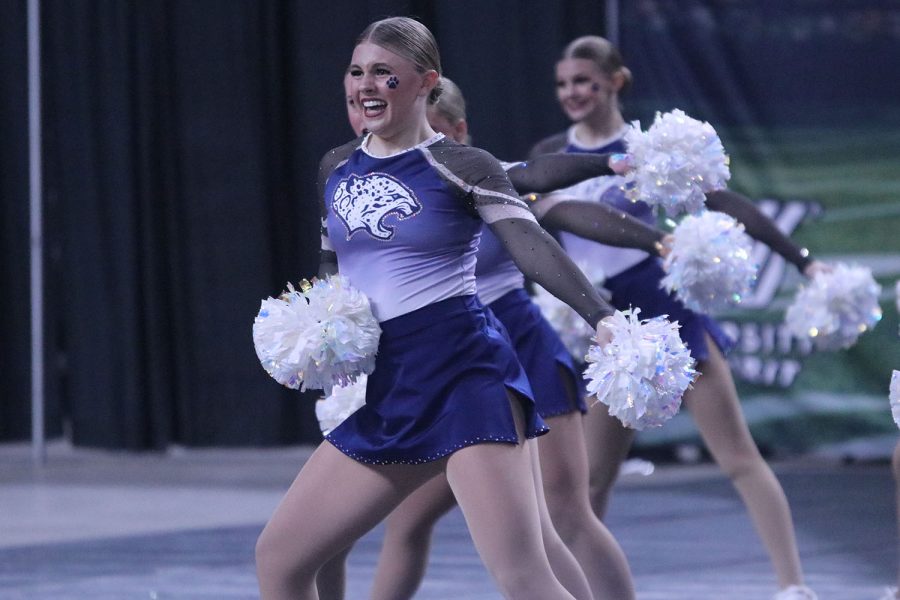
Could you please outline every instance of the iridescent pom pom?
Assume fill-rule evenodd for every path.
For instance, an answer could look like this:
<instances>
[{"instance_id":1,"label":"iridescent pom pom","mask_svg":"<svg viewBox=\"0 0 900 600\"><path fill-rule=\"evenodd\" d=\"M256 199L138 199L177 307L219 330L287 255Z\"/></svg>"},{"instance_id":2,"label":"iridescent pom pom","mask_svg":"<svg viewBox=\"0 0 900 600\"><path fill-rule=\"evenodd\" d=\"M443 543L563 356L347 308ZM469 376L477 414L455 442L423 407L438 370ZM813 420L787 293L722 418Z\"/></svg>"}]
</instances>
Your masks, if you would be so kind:
<instances>
[{"instance_id":1,"label":"iridescent pom pom","mask_svg":"<svg viewBox=\"0 0 900 600\"><path fill-rule=\"evenodd\" d=\"M662 316L640 322L638 308L623 312L618 311L609 319L598 324L598 328L607 327L612 331L612 340L604 347L594 345L590 347L587 357L588 366L584 374L588 392L609 407L609 414L618 418L626 426L637 430L660 426L678 412L683 394L689 387L695 376L694 361L678 334L678 324L669 322Z\"/></svg>"},{"instance_id":2,"label":"iridescent pom pom","mask_svg":"<svg viewBox=\"0 0 900 600\"><path fill-rule=\"evenodd\" d=\"M667 273L661 281L661 287L670 292L675 292L684 305L693 310L705 313L715 312L736 305L748 294L755 282L758 266L751 261L752 240L744 231L743 226L730 216L721 212L705 211L695 215L687 215L674 230L672 248L664 261L664 267Z\"/></svg>"},{"instance_id":3,"label":"iridescent pom pom","mask_svg":"<svg viewBox=\"0 0 900 600\"><path fill-rule=\"evenodd\" d=\"M574 359L580 362L584 360L595 332L592 327L569 306L535 283L532 300L539 308L544 317L558 334L565 347ZM600 268L588 268L583 265L578 265L595 287L601 287L606 277Z\"/></svg>"},{"instance_id":4,"label":"iridescent pom pom","mask_svg":"<svg viewBox=\"0 0 900 600\"><path fill-rule=\"evenodd\" d=\"M332 388L331 394L317 401L315 408L316 415L323 435L327 435L348 417L365 404L367 375L360 375L355 382L345 386L337 385Z\"/></svg>"},{"instance_id":5,"label":"iridescent pom pom","mask_svg":"<svg viewBox=\"0 0 900 600\"><path fill-rule=\"evenodd\" d=\"M634 160L635 169L626 176L626 193L633 200L641 200L655 206L660 206L672 217L682 212L693 213L701 209L705 203L705 193L724 188L730 176L729 161L720 139L711 125L688 117L683 111L676 109L668 113L657 113L654 123L645 133L641 131L639 121L634 121L625 136L625 143Z\"/></svg>"},{"instance_id":6,"label":"iridescent pom pom","mask_svg":"<svg viewBox=\"0 0 900 600\"><path fill-rule=\"evenodd\" d=\"M264 299L253 325L253 336L256 352L265 370L280 383L292 389L322 389L328 395L333 385L350 385L359 375L372 373L381 330L372 313L367 297L349 284L345 277L337 275L305 285L299 292L289 284L288 289L278 298Z\"/></svg>"},{"instance_id":7,"label":"iridescent pom pom","mask_svg":"<svg viewBox=\"0 0 900 600\"><path fill-rule=\"evenodd\" d=\"M900 427L900 371L896 370L893 370L890 384L889 399L893 418L896 424Z\"/></svg>"},{"instance_id":8,"label":"iridescent pom pom","mask_svg":"<svg viewBox=\"0 0 900 600\"><path fill-rule=\"evenodd\" d=\"M809 283L799 289L792 304L788 307L785 318L786 325L793 335L799 338L809 337L821 351L852 347L861 334L875 326L883 316L879 303L879 296L881 288L873 278L869 268L838 263L831 272L818 272Z\"/></svg>"},{"instance_id":9,"label":"iridescent pom pom","mask_svg":"<svg viewBox=\"0 0 900 600\"><path fill-rule=\"evenodd\" d=\"M895 284L895 297L896 309L899 315L900 313L900 279ZM898 335L900 335L900 328L898 328Z\"/></svg>"}]
</instances>

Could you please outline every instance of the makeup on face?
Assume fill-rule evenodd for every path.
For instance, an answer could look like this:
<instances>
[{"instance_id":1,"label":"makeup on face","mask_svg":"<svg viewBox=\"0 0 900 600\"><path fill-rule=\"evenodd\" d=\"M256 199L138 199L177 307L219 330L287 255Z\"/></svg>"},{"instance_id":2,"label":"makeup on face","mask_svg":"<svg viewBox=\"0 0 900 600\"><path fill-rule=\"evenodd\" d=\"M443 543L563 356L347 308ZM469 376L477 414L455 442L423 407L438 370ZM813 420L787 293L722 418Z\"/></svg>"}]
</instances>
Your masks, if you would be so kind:
<instances>
[{"instance_id":1,"label":"makeup on face","mask_svg":"<svg viewBox=\"0 0 900 600\"><path fill-rule=\"evenodd\" d=\"M570 119L577 122L598 111L608 112L612 106L616 106L616 99L608 78L600 72L592 61L585 59L564 59L557 63L556 72L557 97L562 108Z\"/></svg>"},{"instance_id":2,"label":"makeup on face","mask_svg":"<svg viewBox=\"0 0 900 600\"><path fill-rule=\"evenodd\" d=\"M401 127L409 119L414 118L410 110L419 95L415 83L400 85L400 81L413 82L421 78L412 62L376 44L363 42L354 49L351 65L347 68L348 95L353 98L359 108L365 127L377 134Z\"/></svg>"}]
</instances>

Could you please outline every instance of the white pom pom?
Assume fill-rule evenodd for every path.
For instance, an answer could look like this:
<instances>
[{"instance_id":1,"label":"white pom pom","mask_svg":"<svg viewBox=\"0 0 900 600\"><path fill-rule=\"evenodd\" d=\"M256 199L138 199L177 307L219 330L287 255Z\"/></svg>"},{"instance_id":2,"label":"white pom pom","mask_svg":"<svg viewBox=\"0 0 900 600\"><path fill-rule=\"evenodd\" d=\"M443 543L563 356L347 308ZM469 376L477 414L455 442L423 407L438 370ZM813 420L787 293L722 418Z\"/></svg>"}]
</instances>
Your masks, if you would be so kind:
<instances>
[{"instance_id":1,"label":"white pom pom","mask_svg":"<svg viewBox=\"0 0 900 600\"><path fill-rule=\"evenodd\" d=\"M642 132L638 121L633 122L624 139L629 153L633 156L635 167L626 177L627 195L634 200L642 200L654 206L661 206L671 217L682 212L692 213L701 209L705 202L705 193L724 188L730 176L729 161L720 139L711 125L688 117L683 111L676 109L668 113L657 113L654 123L646 132Z\"/></svg>"},{"instance_id":2,"label":"white pom pom","mask_svg":"<svg viewBox=\"0 0 900 600\"><path fill-rule=\"evenodd\" d=\"M811 338L819 349L826 350L848 348L853 345L861 334L875 326L882 317L882 311L879 305L880 286L874 280L868 268L837 263L832 271L817 273L808 284L800 288L792 304L788 307L785 318L786 324L793 335L799 338Z\"/></svg>"},{"instance_id":3,"label":"white pom pom","mask_svg":"<svg viewBox=\"0 0 900 600\"><path fill-rule=\"evenodd\" d=\"M889 399L893 418L896 424L900 427L900 371L896 370L893 370L890 384Z\"/></svg>"},{"instance_id":4,"label":"white pom pom","mask_svg":"<svg viewBox=\"0 0 900 600\"><path fill-rule=\"evenodd\" d=\"M569 306L538 285L534 284L535 295L531 298L539 308L542 314L556 331L564 345L573 358L580 362L584 360L590 346L591 340L595 333L594 329ZM592 268L580 263L579 266L593 286L600 288L605 280L605 275L601 269L597 267Z\"/></svg>"},{"instance_id":5,"label":"white pom pom","mask_svg":"<svg viewBox=\"0 0 900 600\"><path fill-rule=\"evenodd\" d=\"M900 279L895 284L895 297L896 309L899 315L900 313ZM900 335L900 327L898 327L898 335Z\"/></svg>"},{"instance_id":6,"label":"white pom pom","mask_svg":"<svg viewBox=\"0 0 900 600\"><path fill-rule=\"evenodd\" d=\"M338 275L317 281L300 292L288 284L288 290L277 299L269 298L262 301L260 310L254 322L253 335L255 349L263 367L278 382L293 389L322 389L328 394L334 384L347 385L360 375L372 372L381 331L365 295L351 286L346 278Z\"/></svg>"},{"instance_id":7,"label":"white pom pom","mask_svg":"<svg viewBox=\"0 0 900 600\"><path fill-rule=\"evenodd\" d=\"M337 385L332 388L331 394L317 401L315 411L323 435L327 435L348 417L365 404L367 376L362 374L355 382L345 386Z\"/></svg>"},{"instance_id":8,"label":"white pom pom","mask_svg":"<svg viewBox=\"0 0 900 600\"><path fill-rule=\"evenodd\" d=\"M897 312L900 313L900 280L898 280L895 284L895 301Z\"/></svg>"},{"instance_id":9,"label":"white pom pom","mask_svg":"<svg viewBox=\"0 0 900 600\"><path fill-rule=\"evenodd\" d=\"M715 312L738 304L750 291L755 281L758 267L751 260L752 240L744 231L743 226L730 216L720 212L705 211L696 215L687 215L674 230L672 249L663 262L667 273L661 282L661 287L670 292L674 291L687 307L703 313Z\"/></svg>"},{"instance_id":10,"label":"white pom pom","mask_svg":"<svg viewBox=\"0 0 900 600\"><path fill-rule=\"evenodd\" d=\"M683 394L689 387L695 375L694 361L678 334L678 324L669 322L662 316L640 322L638 317L639 309L623 312L618 311L610 318L598 324L598 329L605 326L612 331L612 339L604 348L596 345L590 347L587 358L589 364L583 376L589 380L587 391L609 407L609 414L618 418L625 426L639 430L660 426L678 412Z\"/></svg>"}]
</instances>

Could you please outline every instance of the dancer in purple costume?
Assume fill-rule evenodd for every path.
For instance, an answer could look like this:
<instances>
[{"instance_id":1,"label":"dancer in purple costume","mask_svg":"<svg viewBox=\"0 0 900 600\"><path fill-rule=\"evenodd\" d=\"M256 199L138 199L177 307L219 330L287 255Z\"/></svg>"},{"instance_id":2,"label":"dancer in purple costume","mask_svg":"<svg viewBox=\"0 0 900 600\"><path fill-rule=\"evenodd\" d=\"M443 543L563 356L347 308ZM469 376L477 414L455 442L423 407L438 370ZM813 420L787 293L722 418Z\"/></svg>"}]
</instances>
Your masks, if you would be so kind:
<instances>
[{"instance_id":1,"label":"dancer in purple costume","mask_svg":"<svg viewBox=\"0 0 900 600\"><path fill-rule=\"evenodd\" d=\"M475 293L475 249L484 222L503 243L522 272L562 299L594 326L614 312L522 203L500 164L486 152L448 140L429 126L425 108L440 95L440 62L433 36L422 24L408 18L392 18L372 23L358 39L349 69L351 91L370 133L325 154L320 169L323 227L321 275L339 271L367 296L382 329L375 369L369 378L365 405L334 429L306 462L259 537L256 548L257 572L263 600L317 598L316 575L322 565L387 516L411 491L443 472L465 517L478 552L504 597L520 599L573 598L553 572L543 544L533 466L537 463L524 439L542 435L548 428L535 410L530 386L510 344L489 323ZM601 345L609 341L601 331Z\"/></svg>"},{"instance_id":2,"label":"dancer in purple costume","mask_svg":"<svg viewBox=\"0 0 900 600\"><path fill-rule=\"evenodd\" d=\"M743 501L773 564L781 590L774 596L778 600L814 600L817 596L805 585L789 505L780 484L760 454L752 438L741 410L729 366L724 357L731 343L713 319L686 309L678 300L660 290L659 283L664 274L658 259L643 252L607 247L562 232L561 243L574 260L598 263L609 276L604 285L612 294L611 302L618 308L640 307L642 319L663 313L681 324L681 336L698 362L699 378L683 397L711 454L732 482ZM618 50L602 37L586 36L569 43L556 67L557 97L564 112L574 124L565 132L546 138L532 149L533 156L551 152L584 153L625 152L623 137L627 127L620 110L619 95L631 84L631 73L623 63ZM591 410L585 420L591 473L591 500L596 514L603 518L619 465L627 454L635 434L598 406ZM729 190L708 194L707 208L730 214L745 225L747 233L770 246L809 277L828 266L812 260L805 249L799 248L747 199ZM567 192L581 198L612 204L647 222L653 222L650 206L642 202L632 203L623 196L618 178L600 178L582 183Z\"/></svg>"},{"instance_id":3,"label":"dancer in purple costume","mask_svg":"<svg viewBox=\"0 0 900 600\"><path fill-rule=\"evenodd\" d=\"M552 522L588 577L594 598L624 598L632 594L627 562L614 539L592 511L588 499L588 474L581 415L587 411L580 390L580 375L568 351L524 291L524 277L496 237L486 228L479 245L476 275L479 296L507 329L534 391L538 411L551 427L551 432L538 441L543 482ZM411 598L424 577L433 526L456 503L444 477L438 476L411 494L387 519L384 541L370 598L375 600ZM555 197L534 199L532 208L557 226L578 230L607 243L654 251L665 234L610 207L591 203L562 201ZM588 156L547 155L525 163L507 163L507 172L518 191L546 191L584 179L592 169L596 175L601 171L584 161ZM427 110L432 127L461 142L469 141L464 99L458 88L445 77L441 99ZM345 553L328 565L319 580L322 596L337 600L342 580ZM626 159L610 157L618 169L627 169Z\"/></svg>"}]
</instances>

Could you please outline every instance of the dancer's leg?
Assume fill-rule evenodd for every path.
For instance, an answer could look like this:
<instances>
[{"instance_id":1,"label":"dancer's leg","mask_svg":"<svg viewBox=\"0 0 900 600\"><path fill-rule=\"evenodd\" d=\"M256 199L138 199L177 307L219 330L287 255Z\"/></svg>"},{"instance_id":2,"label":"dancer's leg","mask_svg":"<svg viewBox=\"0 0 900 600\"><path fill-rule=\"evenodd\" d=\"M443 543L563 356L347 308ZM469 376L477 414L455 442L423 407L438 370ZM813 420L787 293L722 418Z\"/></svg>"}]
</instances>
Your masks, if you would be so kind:
<instances>
[{"instance_id":1,"label":"dancer's leg","mask_svg":"<svg viewBox=\"0 0 900 600\"><path fill-rule=\"evenodd\" d=\"M544 495L544 485L541 472L540 454L537 440L527 440L532 463L532 470L540 518L543 543L553 571L566 589L577 599L593 600L595 597L591 590L591 585L583 569L554 526ZM616 597L625 600L626 596ZM547 438L551 433L542 437Z\"/></svg>"},{"instance_id":2,"label":"dancer's leg","mask_svg":"<svg viewBox=\"0 0 900 600\"><path fill-rule=\"evenodd\" d=\"M317 572L326 561L347 547L379 522L408 494L435 474L445 461L420 465L366 465L349 458L325 441L316 450L303 467L259 537L256 548L256 562L262 600L302 600L318 598L315 582Z\"/></svg>"},{"instance_id":3,"label":"dancer's leg","mask_svg":"<svg viewBox=\"0 0 900 600\"><path fill-rule=\"evenodd\" d=\"M691 412L709 451L737 489L768 552L781 587L804 583L790 509L782 487L760 454L752 438L740 408L739 401L728 364L708 335L709 358L698 365L701 374L684 397L684 403Z\"/></svg>"},{"instance_id":4,"label":"dancer's leg","mask_svg":"<svg viewBox=\"0 0 900 600\"><path fill-rule=\"evenodd\" d=\"M589 497L592 508L598 518L603 519L607 510L610 496L621 465L627 456L635 435L634 430L624 427L620 421L609 415L606 405L588 399L589 409L583 420L585 445L587 452L589 467Z\"/></svg>"},{"instance_id":5,"label":"dancer's leg","mask_svg":"<svg viewBox=\"0 0 900 600\"><path fill-rule=\"evenodd\" d=\"M326 562L320 569L316 577L316 585L320 600L344 600L346 591L346 561L353 547L352 544Z\"/></svg>"},{"instance_id":6,"label":"dancer's leg","mask_svg":"<svg viewBox=\"0 0 900 600\"><path fill-rule=\"evenodd\" d=\"M531 469L531 457L526 444L487 443L474 445L460 450L451 455L447 463L447 478L466 520L475 545L483 561L505 597L517 600L573 599L558 580L552 570L543 546L539 526L540 518ZM521 436L523 417L518 401L510 400Z\"/></svg>"},{"instance_id":7,"label":"dancer's leg","mask_svg":"<svg viewBox=\"0 0 900 600\"><path fill-rule=\"evenodd\" d=\"M423 578L427 565L433 528L438 519L455 506L456 502L445 476L442 472L434 477L407 497L386 519L385 532L371 593L372 600L398 600L412 598Z\"/></svg>"},{"instance_id":8,"label":"dancer's leg","mask_svg":"<svg viewBox=\"0 0 900 600\"><path fill-rule=\"evenodd\" d=\"M898 542L900 542L900 441L895 447L892 459L892 470L896 488L895 496L897 521L898 525ZM900 543L898 543L897 551L898 560L897 583L897 590L894 595L900 598Z\"/></svg>"},{"instance_id":9,"label":"dancer's leg","mask_svg":"<svg viewBox=\"0 0 900 600\"><path fill-rule=\"evenodd\" d=\"M617 541L593 512L588 497L588 468L581 413L576 412L547 419L552 431L538 440L546 497L553 523L563 540L573 553L587 576L596 600L623 600L634 597L633 583L627 559Z\"/></svg>"}]
</instances>

